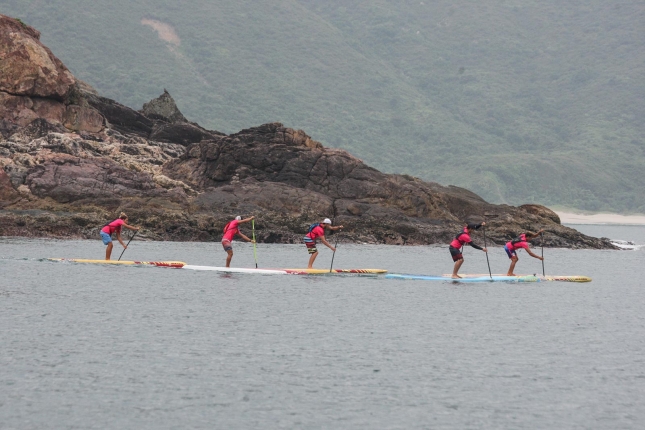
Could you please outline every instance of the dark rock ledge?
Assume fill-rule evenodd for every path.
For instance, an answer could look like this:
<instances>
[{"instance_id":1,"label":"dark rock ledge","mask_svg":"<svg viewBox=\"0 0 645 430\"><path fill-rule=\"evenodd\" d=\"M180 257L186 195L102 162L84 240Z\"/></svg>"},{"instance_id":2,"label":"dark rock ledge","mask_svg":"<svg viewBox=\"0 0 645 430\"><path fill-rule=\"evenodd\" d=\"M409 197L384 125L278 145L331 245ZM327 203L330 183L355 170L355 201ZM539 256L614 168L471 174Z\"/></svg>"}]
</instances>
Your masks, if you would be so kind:
<instances>
[{"instance_id":1,"label":"dark rock ledge","mask_svg":"<svg viewBox=\"0 0 645 430\"><path fill-rule=\"evenodd\" d=\"M299 243L309 224L327 216L346 226L340 241L409 245L447 243L464 222L488 220L487 234L492 242L500 245L524 230L546 229L545 245L553 247L588 248L614 248L607 240L590 237L561 225L556 213L540 205L511 206L490 204L466 189L426 182L411 176L383 174L345 151L324 147L300 130L293 130L278 123L266 124L229 135L205 129L186 120L167 91L137 111L98 95L90 86L74 78L67 68L40 42L38 31L0 14L0 236L75 238L98 238L98 230L121 211L128 212L132 224L143 226L141 237L153 240L219 241L223 225L234 215L256 215L258 241L272 243Z\"/></svg>"}]
</instances>

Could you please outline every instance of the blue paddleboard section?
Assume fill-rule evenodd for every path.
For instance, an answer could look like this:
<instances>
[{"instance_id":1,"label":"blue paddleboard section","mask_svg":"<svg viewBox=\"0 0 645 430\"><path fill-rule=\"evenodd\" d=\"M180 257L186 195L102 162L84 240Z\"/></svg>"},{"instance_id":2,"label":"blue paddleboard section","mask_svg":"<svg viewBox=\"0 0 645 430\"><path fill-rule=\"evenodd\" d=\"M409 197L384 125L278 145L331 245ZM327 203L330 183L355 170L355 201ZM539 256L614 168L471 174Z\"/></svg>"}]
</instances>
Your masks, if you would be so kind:
<instances>
[{"instance_id":1,"label":"blue paddleboard section","mask_svg":"<svg viewBox=\"0 0 645 430\"><path fill-rule=\"evenodd\" d=\"M516 277L502 276L493 276L492 278L488 276L483 277L467 278L453 279L448 277L427 275L403 274L388 274L384 277L388 279L411 280L440 281L451 281L463 283L484 282L541 282L540 278L536 276L520 276Z\"/></svg>"}]
</instances>

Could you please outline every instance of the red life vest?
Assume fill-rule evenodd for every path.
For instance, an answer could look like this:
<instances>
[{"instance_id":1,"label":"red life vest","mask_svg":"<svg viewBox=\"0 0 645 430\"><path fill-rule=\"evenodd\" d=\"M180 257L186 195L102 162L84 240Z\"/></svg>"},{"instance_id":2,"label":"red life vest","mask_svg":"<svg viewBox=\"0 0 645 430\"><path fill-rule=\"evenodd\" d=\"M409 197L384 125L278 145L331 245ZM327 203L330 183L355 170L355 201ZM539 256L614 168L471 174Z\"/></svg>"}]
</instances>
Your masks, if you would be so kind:
<instances>
[{"instance_id":1,"label":"red life vest","mask_svg":"<svg viewBox=\"0 0 645 430\"><path fill-rule=\"evenodd\" d=\"M455 248L460 248L465 245L466 241L461 240L460 237L465 234L469 235L470 234L466 231L467 229L468 228L464 228L464 230L456 235L454 240L449 244Z\"/></svg>"}]
</instances>

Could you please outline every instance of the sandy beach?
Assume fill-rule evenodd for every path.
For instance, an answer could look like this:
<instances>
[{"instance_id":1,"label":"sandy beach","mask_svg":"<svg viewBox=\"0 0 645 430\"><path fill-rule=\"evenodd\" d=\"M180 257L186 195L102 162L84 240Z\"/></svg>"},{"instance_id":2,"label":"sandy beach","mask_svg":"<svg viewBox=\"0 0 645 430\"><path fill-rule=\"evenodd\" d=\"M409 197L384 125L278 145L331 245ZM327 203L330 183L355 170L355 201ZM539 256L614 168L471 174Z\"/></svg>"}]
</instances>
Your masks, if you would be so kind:
<instances>
[{"instance_id":1,"label":"sandy beach","mask_svg":"<svg viewBox=\"0 0 645 430\"><path fill-rule=\"evenodd\" d=\"M607 213L604 213L589 215L567 212L556 211L561 220L561 224L608 224L631 225L645 225L645 215L623 215Z\"/></svg>"}]
</instances>

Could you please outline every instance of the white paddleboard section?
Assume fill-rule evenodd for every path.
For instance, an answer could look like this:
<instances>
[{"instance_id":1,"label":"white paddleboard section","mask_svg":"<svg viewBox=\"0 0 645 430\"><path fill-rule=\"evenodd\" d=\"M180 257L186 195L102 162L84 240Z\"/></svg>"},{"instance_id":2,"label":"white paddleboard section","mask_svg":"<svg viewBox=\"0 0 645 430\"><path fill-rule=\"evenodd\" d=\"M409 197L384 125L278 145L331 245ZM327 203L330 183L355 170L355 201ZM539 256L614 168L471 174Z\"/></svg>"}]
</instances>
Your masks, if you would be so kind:
<instances>
[{"instance_id":1,"label":"white paddleboard section","mask_svg":"<svg viewBox=\"0 0 645 430\"><path fill-rule=\"evenodd\" d=\"M283 275L289 274L286 270L265 269L243 268L233 268L210 266L188 265L184 265L183 269L199 271L211 271L225 273L233 273L256 274Z\"/></svg>"}]
</instances>

